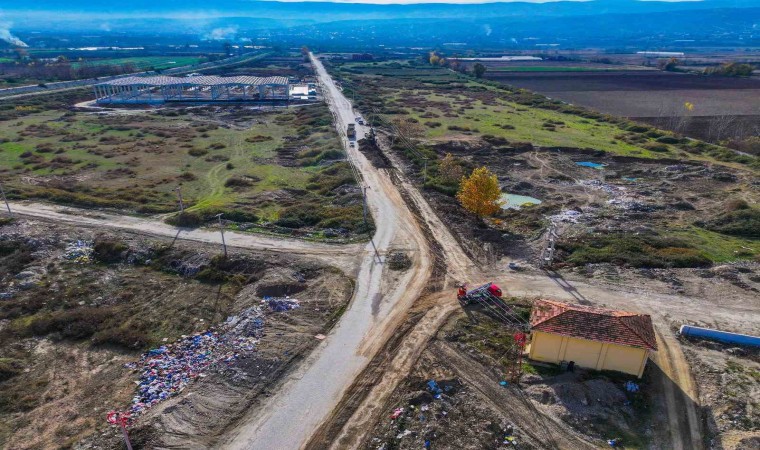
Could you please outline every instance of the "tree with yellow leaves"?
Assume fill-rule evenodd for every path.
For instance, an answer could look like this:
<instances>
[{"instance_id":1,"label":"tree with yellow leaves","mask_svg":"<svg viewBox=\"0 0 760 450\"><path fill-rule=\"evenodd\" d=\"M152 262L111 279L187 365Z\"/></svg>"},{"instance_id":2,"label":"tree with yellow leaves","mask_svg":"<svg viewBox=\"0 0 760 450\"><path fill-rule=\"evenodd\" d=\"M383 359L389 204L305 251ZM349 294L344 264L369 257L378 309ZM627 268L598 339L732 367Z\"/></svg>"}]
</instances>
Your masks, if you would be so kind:
<instances>
[{"instance_id":1,"label":"tree with yellow leaves","mask_svg":"<svg viewBox=\"0 0 760 450\"><path fill-rule=\"evenodd\" d=\"M497 177L485 167L475 168L469 177L463 177L457 194L457 198L462 206L469 211L481 217L491 216L499 210L502 202L500 200L501 194Z\"/></svg>"}]
</instances>

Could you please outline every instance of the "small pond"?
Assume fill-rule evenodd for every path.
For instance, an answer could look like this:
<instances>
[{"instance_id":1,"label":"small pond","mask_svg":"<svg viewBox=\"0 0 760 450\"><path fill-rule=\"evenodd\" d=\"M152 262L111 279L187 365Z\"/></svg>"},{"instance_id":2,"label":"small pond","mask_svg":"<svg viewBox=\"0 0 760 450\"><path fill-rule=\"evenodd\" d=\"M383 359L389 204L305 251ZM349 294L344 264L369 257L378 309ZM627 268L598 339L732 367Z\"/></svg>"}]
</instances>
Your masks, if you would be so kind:
<instances>
[{"instance_id":1,"label":"small pond","mask_svg":"<svg viewBox=\"0 0 760 450\"><path fill-rule=\"evenodd\" d=\"M521 206L540 204L541 200L528 196L527 196L506 193L501 196L502 205L502 209L520 209Z\"/></svg>"},{"instance_id":2,"label":"small pond","mask_svg":"<svg viewBox=\"0 0 760 450\"><path fill-rule=\"evenodd\" d=\"M601 169L606 166L604 164L596 163L588 161L584 161L580 162L576 162L576 165L592 168L599 169Z\"/></svg>"}]
</instances>

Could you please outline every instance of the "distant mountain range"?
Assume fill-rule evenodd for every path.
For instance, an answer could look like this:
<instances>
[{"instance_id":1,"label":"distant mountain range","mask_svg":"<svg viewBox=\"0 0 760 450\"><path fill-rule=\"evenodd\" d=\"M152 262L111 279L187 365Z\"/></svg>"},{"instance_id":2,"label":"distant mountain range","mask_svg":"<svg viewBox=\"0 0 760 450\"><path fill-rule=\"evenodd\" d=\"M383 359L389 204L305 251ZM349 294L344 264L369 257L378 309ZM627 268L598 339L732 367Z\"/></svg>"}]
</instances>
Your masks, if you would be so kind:
<instances>
[{"instance_id":1,"label":"distant mountain range","mask_svg":"<svg viewBox=\"0 0 760 450\"><path fill-rule=\"evenodd\" d=\"M201 40L249 40L264 35L291 42L330 42L341 36L342 43L353 42L359 47L369 44L388 45L437 44L452 42L505 45L529 38L545 44L586 45L602 42L609 44L654 41L699 41L705 44L760 46L760 11L757 0L711 0L679 2L617 0L569 1L542 3L513 2L474 4L430 4L390 5L325 2L282 2L231 0L212 1L190 0L131 0L127 2L97 2L82 0L35 0L5 6L0 13L0 22L11 22L13 32L23 38L31 33L70 32L92 32L102 36L111 34L192 35Z\"/></svg>"}]
</instances>

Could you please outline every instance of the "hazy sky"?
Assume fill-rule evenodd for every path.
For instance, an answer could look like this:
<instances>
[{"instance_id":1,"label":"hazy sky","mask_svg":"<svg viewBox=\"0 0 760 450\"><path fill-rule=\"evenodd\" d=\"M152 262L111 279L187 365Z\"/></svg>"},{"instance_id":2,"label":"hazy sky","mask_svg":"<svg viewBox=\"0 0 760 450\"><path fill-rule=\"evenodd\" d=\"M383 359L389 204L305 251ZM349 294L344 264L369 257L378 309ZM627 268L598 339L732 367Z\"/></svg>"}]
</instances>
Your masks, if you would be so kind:
<instances>
[{"instance_id":1,"label":"hazy sky","mask_svg":"<svg viewBox=\"0 0 760 450\"><path fill-rule=\"evenodd\" d=\"M336 3L358 3L381 4L410 4L433 3L475 4L486 3L510 2L514 1L534 3L544 3L556 1L591 1L589 0L259 0L262 1L299 2L321 2L328 1Z\"/></svg>"}]
</instances>

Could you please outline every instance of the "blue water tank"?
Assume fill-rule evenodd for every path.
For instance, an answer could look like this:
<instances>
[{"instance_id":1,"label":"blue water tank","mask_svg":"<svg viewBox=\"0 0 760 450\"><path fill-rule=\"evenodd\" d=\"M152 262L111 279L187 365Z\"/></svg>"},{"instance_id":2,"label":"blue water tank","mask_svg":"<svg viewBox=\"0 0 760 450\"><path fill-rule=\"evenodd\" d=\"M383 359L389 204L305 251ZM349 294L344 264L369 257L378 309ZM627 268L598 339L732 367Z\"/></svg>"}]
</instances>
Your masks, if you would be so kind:
<instances>
[{"instance_id":1,"label":"blue water tank","mask_svg":"<svg viewBox=\"0 0 760 450\"><path fill-rule=\"evenodd\" d=\"M739 345L760 347L760 337L750 335L726 332L712 329L686 325L682 325L679 330L679 334L690 337L695 337Z\"/></svg>"}]
</instances>

